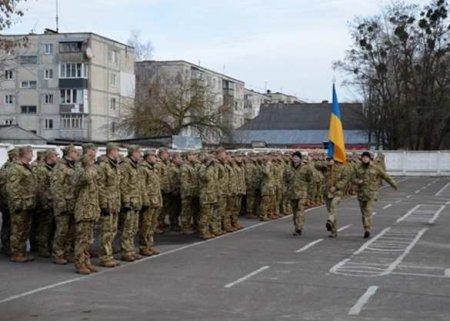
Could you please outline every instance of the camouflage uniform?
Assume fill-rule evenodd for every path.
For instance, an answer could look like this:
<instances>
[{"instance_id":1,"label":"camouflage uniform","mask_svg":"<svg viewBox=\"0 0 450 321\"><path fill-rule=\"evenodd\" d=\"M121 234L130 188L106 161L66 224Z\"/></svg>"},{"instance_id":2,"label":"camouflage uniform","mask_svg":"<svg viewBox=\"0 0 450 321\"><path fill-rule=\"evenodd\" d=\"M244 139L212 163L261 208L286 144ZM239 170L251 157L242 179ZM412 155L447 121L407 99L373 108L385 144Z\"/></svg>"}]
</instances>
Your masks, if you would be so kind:
<instances>
[{"instance_id":1,"label":"camouflage uniform","mask_svg":"<svg viewBox=\"0 0 450 321\"><path fill-rule=\"evenodd\" d=\"M97 168L98 175L99 195L99 203L101 210L101 214L99 220L100 236L100 247L99 256L101 261L100 265L111 267L118 265L113 256L113 244L118 228L118 222L121 206L121 197L120 178L119 165L117 161L106 156L99 164ZM110 145L106 148L116 148L114 145Z\"/></svg>"},{"instance_id":2,"label":"camouflage uniform","mask_svg":"<svg viewBox=\"0 0 450 321\"><path fill-rule=\"evenodd\" d=\"M53 209L53 196L51 192L51 183L52 175L55 165L48 164L45 161L35 169L35 173L37 181L38 188L37 201L39 213L38 231L37 235L38 247L38 252L40 256L46 257L50 257L54 232L54 225L55 225ZM57 153L54 151L48 151L50 152Z\"/></svg>"},{"instance_id":3,"label":"camouflage uniform","mask_svg":"<svg viewBox=\"0 0 450 321\"><path fill-rule=\"evenodd\" d=\"M257 167L254 160L248 159L245 164L245 171L246 193L246 208L247 216L251 218L256 217L257 209L257 204L256 202L258 190L258 182L257 180L258 176L258 172Z\"/></svg>"},{"instance_id":4,"label":"camouflage uniform","mask_svg":"<svg viewBox=\"0 0 450 321\"><path fill-rule=\"evenodd\" d=\"M168 209L169 211L169 216L171 227L171 229L175 229L178 225L179 216L181 211L181 204L180 189L181 185L180 170L181 165L173 163L169 167L168 169L171 187L171 192L169 200L170 200L170 204ZM164 204L164 198L163 201Z\"/></svg>"},{"instance_id":5,"label":"camouflage uniform","mask_svg":"<svg viewBox=\"0 0 450 321\"><path fill-rule=\"evenodd\" d=\"M78 273L87 274L91 272L96 272L90 261L90 247L93 242L94 225L100 216L99 194L98 177L97 170L93 167L86 167L87 161L96 161L92 155L85 155L82 159L82 164L76 171L72 177L72 182L75 189L76 203L74 210L74 217L76 225L75 258L75 265Z\"/></svg>"},{"instance_id":6,"label":"camouflage uniform","mask_svg":"<svg viewBox=\"0 0 450 321\"><path fill-rule=\"evenodd\" d=\"M171 183L170 176L170 169L171 165L170 161L166 160L161 160L155 164L159 177L163 201L162 208L159 213L158 218L158 224L159 228L163 229L166 227L165 218L169 216L169 221L172 229L178 229L178 220L177 216L173 217L172 202L172 195L173 187ZM168 151L164 149L161 149L159 153Z\"/></svg>"},{"instance_id":7,"label":"camouflage uniform","mask_svg":"<svg viewBox=\"0 0 450 321\"><path fill-rule=\"evenodd\" d=\"M144 160L139 166L139 173L142 180L143 194L143 206L140 219L139 234L139 243L140 253L145 256L148 256L159 253L153 248L154 244L154 232L156 228L159 212L162 206L162 197L158 174L154 164ZM155 156L157 155L154 151L148 151L143 156L148 155L151 153Z\"/></svg>"},{"instance_id":8,"label":"camouflage uniform","mask_svg":"<svg viewBox=\"0 0 450 321\"><path fill-rule=\"evenodd\" d=\"M63 157L63 158L54 168L50 186L53 197L53 203L56 228L53 244L52 253L55 262L59 261L64 262L72 251L75 237L75 224L74 219L75 197L75 190L72 181L72 177L75 171L75 162L67 159ZM66 150L66 154L71 150L75 150L73 146L69 146Z\"/></svg>"},{"instance_id":9,"label":"camouflage uniform","mask_svg":"<svg viewBox=\"0 0 450 321\"><path fill-rule=\"evenodd\" d=\"M199 169L199 187L200 215L197 229L200 237L207 239L213 236L210 232L216 233L219 222L216 214L217 208L218 188L217 184L218 176L216 161L210 157L205 164L202 164Z\"/></svg>"},{"instance_id":10,"label":"camouflage uniform","mask_svg":"<svg viewBox=\"0 0 450 321\"><path fill-rule=\"evenodd\" d=\"M303 230L305 219L305 206L307 199L307 188L308 184L312 179L312 172L310 167L299 164L290 163L292 164L286 168L284 176L285 176L285 181L288 187L288 194L293 212L293 218L295 229L297 234L301 234Z\"/></svg>"},{"instance_id":11,"label":"camouflage uniform","mask_svg":"<svg viewBox=\"0 0 450 321\"><path fill-rule=\"evenodd\" d=\"M198 213L198 177L197 170L195 162L187 161L181 165L180 170L180 179L181 187L180 185L181 207L180 220L182 233L188 234L192 234L194 231L193 225L194 213Z\"/></svg>"},{"instance_id":12,"label":"camouflage uniform","mask_svg":"<svg viewBox=\"0 0 450 321\"><path fill-rule=\"evenodd\" d=\"M134 259L141 258L135 252L134 238L138 231L139 217L139 213L142 208L142 182L139 177L138 166L138 161L133 160L130 156L127 156L120 165L121 197L123 210L121 220L122 218L121 247L122 258L126 261L133 261ZM138 150L138 146L136 146L129 149L129 155L134 151Z\"/></svg>"},{"instance_id":13,"label":"camouflage uniform","mask_svg":"<svg viewBox=\"0 0 450 321\"><path fill-rule=\"evenodd\" d=\"M364 231L370 233L372 225L372 214L374 205L378 199L379 187L379 180L383 179L394 188L398 189L396 182L380 168L370 162L367 166L361 162L355 169L353 176L354 178L354 182L357 186L357 195L362 215L362 220Z\"/></svg>"},{"instance_id":14,"label":"camouflage uniform","mask_svg":"<svg viewBox=\"0 0 450 321\"><path fill-rule=\"evenodd\" d=\"M280 161L276 160L273 164L274 164L274 176L275 188L274 207L273 211L274 217L275 218L280 216L282 211L283 191L283 181L284 167L282 163Z\"/></svg>"},{"instance_id":15,"label":"camouflage uniform","mask_svg":"<svg viewBox=\"0 0 450 321\"><path fill-rule=\"evenodd\" d=\"M237 189L236 188L235 205L232 215L231 220L232 227L235 229L240 229L242 228L239 222L239 215L240 215L243 203L243 198L246 193L245 169L241 160L233 162L233 168L235 173Z\"/></svg>"},{"instance_id":16,"label":"camouflage uniform","mask_svg":"<svg viewBox=\"0 0 450 321\"><path fill-rule=\"evenodd\" d=\"M228 191L226 199L226 212L225 217L223 221L223 227L226 232L230 232L234 231L232 224L232 220L233 214L235 210L236 204L236 197L238 190L236 173L232 164L230 160L225 163L225 169L227 173L228 179Z\"/></svg>"},{"instance_id":17,"label":"camouflage uniform","mask_svg":"<svg viewBox=\"0 0 450 321\"><path fill-rule=\"evenodd\" d=\"M271 215L270 210L271 212L274 196L275 198L275 187L274 170L272 162L270 160L266 160L261 166L261 172L262 176L261 183L261 192L260 215L259 217L261 221L267 221Z\"/></svg>"},{"instance_id":18,"label":"camouflage uniform","mask_svg":"<svg viewBox=\"0 0 450 321\"><path fill-rule=\"evenodd\" d=\"M218 192L217 214L219 219L219 223L215 230L219 232L214 234L218 235L223 234L227 223L227 199L229 191L228 189L229 183L228 171L227 170L224 161L217 161L218 178L217 183L219 187Z\"/></svg>"},{"instance_id":19,"label":"camouflage uniform","mask_svg":"<svg viewBox=\"0 0 450 321\"><path fill-rule=\"evenodd\" d=\"M26 244L29 236L31 225L32 214L36 206L36 200L37 186L35 177L29 164L26 164L21 161L14 161L9 167L7 173L7 185L6 185L8 200L8 205L11 215L11 229L10 242L11 258L18 257L26 257Z\"/></svg>"}]
</instances>

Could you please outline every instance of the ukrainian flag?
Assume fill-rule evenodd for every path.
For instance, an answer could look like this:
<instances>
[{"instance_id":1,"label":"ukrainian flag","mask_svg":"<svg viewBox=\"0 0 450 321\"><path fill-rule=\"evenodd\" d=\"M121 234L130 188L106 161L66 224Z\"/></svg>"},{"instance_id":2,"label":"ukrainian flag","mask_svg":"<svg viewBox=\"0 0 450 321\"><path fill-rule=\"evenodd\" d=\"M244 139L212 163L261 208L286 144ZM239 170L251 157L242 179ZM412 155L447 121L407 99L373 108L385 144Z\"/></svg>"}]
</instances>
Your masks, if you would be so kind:
<instances>
[{"instance_id":1,"label":"ukrainian flag","mask_svg":"<svg viewBox=\"0 0 450 321\"><path fill-rule=\"evenodd\" d=\"M333 159L342 163L347 163L346 154L344 138L344 134L339 105L335 87L333 83L333 98L331 112L330 121L329 136L328 153L328 157Z\"/></svg>"}]
</instances>

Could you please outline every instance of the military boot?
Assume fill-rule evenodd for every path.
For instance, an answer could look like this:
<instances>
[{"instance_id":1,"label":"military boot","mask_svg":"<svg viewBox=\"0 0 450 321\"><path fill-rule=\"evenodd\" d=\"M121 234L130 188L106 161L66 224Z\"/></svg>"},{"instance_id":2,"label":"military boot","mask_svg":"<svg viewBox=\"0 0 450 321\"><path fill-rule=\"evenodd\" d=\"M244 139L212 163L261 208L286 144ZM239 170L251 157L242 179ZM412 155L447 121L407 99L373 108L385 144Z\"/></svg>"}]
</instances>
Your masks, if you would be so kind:
<instances>
[{"instance_id":1,"label":"military boot","mask_svg":"<svg viewBox=\"0 0 450 321\"><path fill-rule=\"evenodd\" d=\"M127 262L131 262L135 261L135 258L133 254L125 254L127 255L122 255L121 258L121 260Z\"/></svg>"},{"instance_id":2,"label":"military boot","mask_svg":"<svg viewBox=\"0 0 450 321\"><path fill-rule=\"evenodd\" d=\"M66 259L62 258L54 258L53 261L54 264L60 265L64 265L68 264L68 261Z\"/></svg>"},{"instance_id":3,"label":"military boot","mask_svg":"<svg viewBox=\"0 0 450 321\"><path fill-rule=\"evenodd\" d=\"M152 255L156 255L160 254L160 251L157 250L153 248L151 248Z\"/></svg>"},{"instance_id":4,"label":"military boot","mask_svg":"<svg viewBox=\"0 0 450 321\"><path fill-rule=\"evenodd\" d=\"M14 254L10 256L10 261L16 263L24 263L28 262L28 258L25 256L21 254Z\"/></svg>"},{"instance_id":5,"label":"military boot","mask_svg":"<svg viewBox=\"0 0 450 321\"><path fill-rule=\"evenodd\" d=\"M116 267L116 266L120 265L120 263L114 260L111 260L107 261L101 261L99 265L103 267L112 268Z\"/></svg>"},{"instance_id":6,"label":"military boot","mask_svg":"<svg viewBox=\"0 0 450 321\"><path fill-rule=\"evenodd\" d=\"M132 254L135 260L139 260L143 258L143 256L138 253L133 253L135 254Z\"/></svg>"},{"instance_id":7,"label":"military boot","mask_svg":"<svg viewBox=\"0 0 450 321\"><path fill-rule=\"evenodd\" d=\"M98 272L98 269L94 267L91 263L87 263L89 264L86 264L87 269L92 273L94 273Z\"/></svg>"},{"instance_id":8,"label":"military boot","mask_svg":"<svg viewBox=\"0 0 450 321\"><path fill-rule=\"evenodd\" d=\"M85 265L81 265L77 264L75 266L76 270L76 274L77 273L84 275L88 275L92 273L91 272L89 268Z\"/></svg>"},{"instance_id":9,"label":"military boot","mask_svg":"<svg viewBox=\"0 0 450 321\"><path fill-rule=\"evenodd\" d=\"M152 256L153 254L153 252L151 250L145 249L140 251L140 255L147 257Z\"/></svg>"}]
</instances>

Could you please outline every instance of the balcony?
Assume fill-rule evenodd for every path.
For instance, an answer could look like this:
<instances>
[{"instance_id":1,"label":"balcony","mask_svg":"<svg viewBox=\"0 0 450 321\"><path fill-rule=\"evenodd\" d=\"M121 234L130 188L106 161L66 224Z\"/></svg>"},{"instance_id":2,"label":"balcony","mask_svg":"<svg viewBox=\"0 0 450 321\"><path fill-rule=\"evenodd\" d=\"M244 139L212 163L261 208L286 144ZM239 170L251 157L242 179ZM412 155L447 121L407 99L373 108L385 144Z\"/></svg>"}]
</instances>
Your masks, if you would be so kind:
<instances>
[{"instance_id":1,"label":"balcony","mask_svg":"<svg viewBox=\"0 0 450 321\"><path fill-rule=\"evenodd\" d=\"M83 104L60 104L60 114L66 114L70 113L79 114L85 113L84 106Z\"/></svg>"}]
</instances>

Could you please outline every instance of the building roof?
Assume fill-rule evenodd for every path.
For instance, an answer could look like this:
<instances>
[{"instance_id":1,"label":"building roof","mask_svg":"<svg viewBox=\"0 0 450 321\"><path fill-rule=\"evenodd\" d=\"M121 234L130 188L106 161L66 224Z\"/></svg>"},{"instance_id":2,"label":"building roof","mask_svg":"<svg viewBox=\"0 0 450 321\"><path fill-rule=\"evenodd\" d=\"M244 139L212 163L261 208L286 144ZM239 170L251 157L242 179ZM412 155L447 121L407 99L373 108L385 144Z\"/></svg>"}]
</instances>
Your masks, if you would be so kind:
<instances>
[{"instance_id":1,"label":"building roof","mask_svg":"<svg viewBox=\"0 0 450 321\"><path fill-rule=\"evenodd\" d=\"M142 61L136 61L135 63L136 65L143 64L141 65L150 64L182 64L191 66L207 72L213 73L221 77L229 79L239 83L244 84L244 81L240 80L239 80L228 75L223 74L196 64L183 60L146 60Z\"/></svg>"},{"instance_id":2,"label":"building roof","mask_svg":"<svg viewBox=\"0 0 450 321\"><path fill-rule=\"evenodd\" d=\"M268 145L317 145L322 143L328 141L328 130L297 130L237 130L232 132L230 142L237 144L252 144L252 142L264 142ZM362 145L368 143L367 135L365 131L355 130L346 130L344 133L346 145Z\"/></svg>"},{"instance_id":3,"label":"building roof","mask_svg":"<svg viewBox=\"0 0 450 321\"><path fill-rule=\"evenodd\" d=\"M298 104L267 104L261 106L260 114L255 118L237 130L328 130L331 106L331 103L300 103ZM366 130L366 124L362 112L362 104L358 103L342 103L340 106L344 130Z\"/></svg>"},{"instance_id":4,"label":"building roof","mask_svg":"<svg viewBox=\"0 0 450 321\"><path fill-rule=\"evenodd\" d=\"M0 125L0 142L17 143L25 143L44 144L46 143L46 139L20 127L17 125Z\"/></svg>"}]
</instances>

